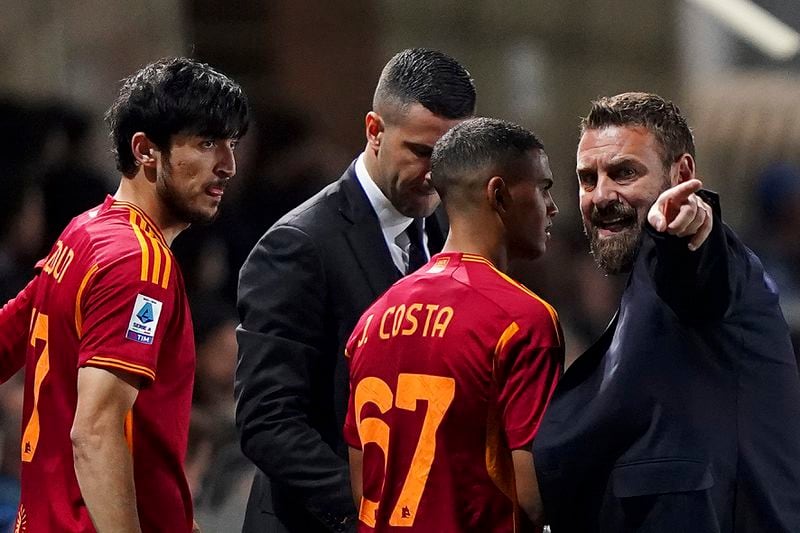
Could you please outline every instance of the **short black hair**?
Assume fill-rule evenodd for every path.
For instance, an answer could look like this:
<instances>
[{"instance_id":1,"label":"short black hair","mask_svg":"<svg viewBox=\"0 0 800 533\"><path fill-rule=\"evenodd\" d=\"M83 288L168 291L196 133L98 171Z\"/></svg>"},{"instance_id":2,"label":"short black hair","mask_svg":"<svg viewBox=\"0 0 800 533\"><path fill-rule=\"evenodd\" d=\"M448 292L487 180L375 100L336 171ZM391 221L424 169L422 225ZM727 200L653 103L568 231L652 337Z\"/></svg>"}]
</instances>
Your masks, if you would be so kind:
<instances>
[{"instance_id":1,"label":"short black hair","mask_svg":"<svg viewBox=\"0 0 800 533\"><path fill-rule=\"evenodd\" d=\"M581 120L581 134L591 129L600 129L610 126L620 126L625 127L642 126L652 133L660 145L663 166L667 169L686 152L696 159L694 141L692 133L678 106L656 94L641 92L628 92L609 97L602 97L592 102L590 113Z\"/></svg>"},{"instance_id":2,"label":"short black hair","mask_svg":"<svg viewBox=\"0 0 800 533\"><path fill-rule=\"evenodd\" d=\"M107 112L105 117L110 129L118 170L128 176L135 174L137 166L130 145L133 134L141 131L162 150L168 153L172 136L178 134L190 134L219 139L243 137L249 125L249 112L247 99L242 89L236 82L204 63L183 57L161 59L146 66L123 81L118 97Z\"/></svg>"},{"instance_id":3,"label":"short black hair","mask_svg":"<svg viewBox=\"0 0 800 533\"><path fill-rule=\"evenodd\" d=\"M531 150L543 150L544 146L532 132L521 126L511 122L499 119L479 117L462 122L452 128L435 143L431 159L431 181L444 202L452 191L464 191L475 186L482 186L487 170L491 173L507 171Z\"/></svg>"},{"instance_id":4,"label":"short black hair","mask_svg":"<svg viewBox=\"0 0 800 533\"><path fill-rule=\"evenodd\" d=\"M436 115L450 119L459 119L474 115L476 95L474 83L468 71L456 60L441 52L423 48L415 48L402 51L392 57L382 71L373 99L373 109L379 112L389 106L404 112L410 104L418 103Z\"/></svg>"}]
</instances>

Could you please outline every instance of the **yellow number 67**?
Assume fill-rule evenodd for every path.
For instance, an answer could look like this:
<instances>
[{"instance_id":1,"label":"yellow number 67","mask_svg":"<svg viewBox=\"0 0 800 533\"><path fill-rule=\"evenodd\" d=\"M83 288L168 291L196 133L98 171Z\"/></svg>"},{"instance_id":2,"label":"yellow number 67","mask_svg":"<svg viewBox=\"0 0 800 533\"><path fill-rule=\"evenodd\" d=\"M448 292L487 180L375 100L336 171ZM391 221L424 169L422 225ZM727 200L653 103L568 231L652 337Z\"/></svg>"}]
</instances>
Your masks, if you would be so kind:
<instances>
[{"instance_id":1,"label":"yellow number 67","mask_svg":"<svg viewBox=\"0 0 800 533\"><path fill-rule=\"evenodd\" d=\"M361 380L356 387L354 400L357 426L363 448L368 443L374 443L382 450L384 458L384 482L388 457L390 428L382 419L371 417L361 418L362 407L367 403L375 404L383 414L393 406L415 412L418 400L426 400L428 404L418 442L399 497L390 517L389 524L393 526L408 527L413 525L419 503L429 475L436 448L436 432L455 395L455 382L453 378L420 374L402 373L398 375L396 396L386 382L376 377L368 377ZM379 503L363 496L359 516L369 527L374 527Z\"/></svg>"}]
</instances>

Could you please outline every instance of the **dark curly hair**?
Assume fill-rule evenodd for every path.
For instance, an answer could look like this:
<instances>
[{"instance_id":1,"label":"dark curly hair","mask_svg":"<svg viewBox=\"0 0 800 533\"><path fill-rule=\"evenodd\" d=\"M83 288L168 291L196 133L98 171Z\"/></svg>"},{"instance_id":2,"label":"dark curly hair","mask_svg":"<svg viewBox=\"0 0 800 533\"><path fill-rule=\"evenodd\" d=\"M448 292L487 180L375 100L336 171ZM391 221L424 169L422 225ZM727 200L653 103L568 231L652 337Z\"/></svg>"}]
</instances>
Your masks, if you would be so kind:
<instances>
[{"instance_id":1,"label":"dark curly hair","mask_svg":"<svg viewBox=\"0 0 800 533\"><path fill-rule=\"evenodd\" d=\"M137 166L130 145L132 136L137 132L142 132L164 152L169 153L172 136L181 133L218 139L239 138L246 133L249 123L247 98L237 83L208 65L189 58L179 57L162 59L148 65L124 80L118 96L105 115L113 142L117 167L126 177L135 174Z\"/></svg>"}]
</instances>

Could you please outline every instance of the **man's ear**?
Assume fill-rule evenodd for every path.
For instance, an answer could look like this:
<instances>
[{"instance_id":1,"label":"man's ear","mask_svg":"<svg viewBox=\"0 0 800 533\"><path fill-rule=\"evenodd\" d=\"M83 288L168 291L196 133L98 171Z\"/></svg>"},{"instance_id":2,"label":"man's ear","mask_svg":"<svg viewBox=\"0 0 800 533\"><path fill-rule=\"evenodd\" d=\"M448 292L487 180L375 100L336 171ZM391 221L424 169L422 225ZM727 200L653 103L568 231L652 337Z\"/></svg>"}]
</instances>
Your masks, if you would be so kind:
<instances>
[{"instance_id":1,"label":"man's ear","mask_svg":"<svg viewBox=\"0 0 800 533\"><path fill-rule=\"evenodd\" d=\"M370 148L377 152L379 148L385 129L385 124L383 119L379 114L374 111L367 112L365 119L365 126L367 143Z\"/></svg>"},{"instance_id":2,"label":"man's ear","mask_svg":"<svg viewBox=\"0 0 800 533\"><path fill-rule=\"evenodd\" d=\"M131 139L131 147L134 158L139 166L142 166L148 168L155 168L157 162L155 155L160 152L157 146L149 139L145 133L141 132L135 132Z\"/></svg>"},{"instance_id":3,"label":"man's ear","mask_svg":"<svg viewBox=\"0 0 800 533\"><path fill-rule=\"evenodd\" d=\"M486 185L485 191L487 200L489 204L498 214L503 215L508 207L511 200L507 185L504 179L499 176L494 176L489 179Z\"/></svg>"},{"instance_id":4,"label":"man's ear","mask_svg":"<svg viewBox=\"0 0 800 533\"><path fill-rule=\"evenodd\" d=\"M671 167L671 175L670 177L671 187L695 178L696 169L695 168L695 162L692 156L685 152Z\"/></svg>"}]
</instances>

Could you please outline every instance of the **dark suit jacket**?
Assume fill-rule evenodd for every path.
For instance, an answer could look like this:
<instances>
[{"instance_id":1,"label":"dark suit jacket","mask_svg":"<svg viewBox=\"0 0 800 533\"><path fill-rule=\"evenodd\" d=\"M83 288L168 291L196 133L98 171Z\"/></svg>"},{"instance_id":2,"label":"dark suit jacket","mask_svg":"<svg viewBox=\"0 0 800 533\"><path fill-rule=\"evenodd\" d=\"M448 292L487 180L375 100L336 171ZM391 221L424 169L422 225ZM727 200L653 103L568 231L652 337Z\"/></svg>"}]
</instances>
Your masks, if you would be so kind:
<instances>
[{"instance_id":1,"label":"dark suit jacket","mask_svg":"<svg viewBox=\"0 0 800 533\"><path fill-rule=\"evenodd\" d=\"M241 323L237 331L239 358L235 380L236 420L244 453L258 466L244 524L243 532L290 532L343 531L354 527L355 511L350 487L346 445L341 437L349 391L347 364L343 354L346 341L362 312L386 289L400 277L385 243L379 222L351 166L341 178L292 211L273 225L256 245L241 269L238 304ZM437 252L443 244L443 234L434 216L425 221L430 247Z\"/></svg>"},{"instance_id":2,"label":"dark suit jacket","mask_svg":"<svg viewBox=\"0 0 800 533\"><path fill-rule=\"evenodd\" d=\"M686 241L647 229L618 312L605 334L566 371L555 392L534 444L534 457L546 514L554 533L573 532L800 532L800 380L785 321L779 308L777 291L758 260L721 221L715 195L705 195L715 208L714 230L704 245L695 254L686 249Z\"/></svg>"}]
</instances>

